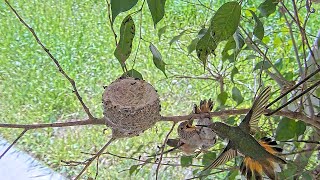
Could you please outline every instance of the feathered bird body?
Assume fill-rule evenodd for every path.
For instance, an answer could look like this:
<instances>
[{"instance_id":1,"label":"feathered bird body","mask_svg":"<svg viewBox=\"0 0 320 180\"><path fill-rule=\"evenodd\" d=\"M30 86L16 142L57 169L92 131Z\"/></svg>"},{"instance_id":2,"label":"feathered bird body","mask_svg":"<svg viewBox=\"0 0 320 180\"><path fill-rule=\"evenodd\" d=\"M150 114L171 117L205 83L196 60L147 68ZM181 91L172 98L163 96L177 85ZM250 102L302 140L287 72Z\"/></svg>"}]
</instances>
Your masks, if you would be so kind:
<instances>
[{"instance_id":1,"label":"feathered bird body","mask_svg":"<svg viewBox=\"0 0 320 180\"><path fill-rule=\"evenodd\" d=\"M216 160L211 163L204 171L211 169L225 163L240 154L244 155L244 159L240 167L240 172L248 178L246 179L251 179L253 176L257 180L262 178L263 171L270 179L276 179L275 171L277 170L276 166L280 166L278 165L287 163L282 159L277 156L275 156L283 150L277 147L273 146L278 144L270 138L263 138L258 142L252 135L256 132L258 128L258 124L259 120L265 109L265 107L270 96L271 87L268 87L263 90L255 100L251 108L245 117L242 121L239 126L231 126L221 122L215 122L207 126L215 132L219 137L229 140L228 145L226 147Z\"/></svg>"}]
</instances>

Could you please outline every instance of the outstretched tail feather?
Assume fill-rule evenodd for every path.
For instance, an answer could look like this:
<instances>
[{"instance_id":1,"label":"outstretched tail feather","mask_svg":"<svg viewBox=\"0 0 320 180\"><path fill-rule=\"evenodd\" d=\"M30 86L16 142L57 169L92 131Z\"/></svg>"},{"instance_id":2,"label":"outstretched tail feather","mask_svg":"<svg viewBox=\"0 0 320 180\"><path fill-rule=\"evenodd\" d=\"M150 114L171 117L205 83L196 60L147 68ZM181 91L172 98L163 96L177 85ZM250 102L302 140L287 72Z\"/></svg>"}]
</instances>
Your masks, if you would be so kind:
<instances>
[{"instance_id":1,"label":"outstretched tail feather","mask_svg":"<svg viewBox=\"0 0 320 180\"><path fill-rule=\"evenodd\" d=\"M255 177L256 180L258 179L262 179L262 175L263 171L270 179L276 179L276 173L275 173L279 168L279 163L283 164L287 163L284 160L276 156L273 157L275 158L269 158L262 162L258 161L255 160L247 156L248 157L245 157L240 167L241 174L245 176L246 176L247 179L252 179L250 178ZM282 149L278 147L274 147L278 144L270 138L262 138L259 142L265 149L267 151L271 154L276 155L282 152Z\"/></svg>"},{"instance_id":2,"label":"outstretched tail feather","mask_svg":"<svg viewBox=\"0 0 320 180\"><path fill-rule=\"evenodd\" d=\"M202 100L201 99L199 108L195 103L193 111L195 114L205 113L207 113L211 112L211 111L213 107L213 102L210 98L207 102L207 100Z\"/></svg>"},{"instance_id":3,"label":"outstretched tail feather","mask_svg":"<svg viewBox=\"0 0 320 180\"><path fill-rule=\"evenodd\" d=\"M262 179L263 166L257 161L249 157L245 157L240 167L241 174L245 176L249 180L253 177L255 177L256 180L261 179Z\"/></svg>"}]
</instances>

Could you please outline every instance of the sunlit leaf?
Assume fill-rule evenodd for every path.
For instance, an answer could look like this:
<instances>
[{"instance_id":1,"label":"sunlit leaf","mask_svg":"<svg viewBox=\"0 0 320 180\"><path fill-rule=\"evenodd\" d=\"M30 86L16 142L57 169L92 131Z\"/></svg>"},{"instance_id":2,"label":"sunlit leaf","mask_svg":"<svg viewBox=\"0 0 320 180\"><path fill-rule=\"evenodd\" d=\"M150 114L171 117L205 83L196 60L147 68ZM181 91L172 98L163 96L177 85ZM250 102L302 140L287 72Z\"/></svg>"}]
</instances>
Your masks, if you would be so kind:
<instances>
[{"instance_id":1,"label":"sunlit leaf","mask_svg":"<svg viewBox=\"0 0 320 180\"><path fill-rule=\"evenodd\" d=\"M130 177L135 171L136 171L139 166L137 165L132 165L129 170Z\"/></svg>"},{"instance_id":2,"label":"sunlit leaf","mask_svg":"<svg viewBox=\"0 0 320 180\"><path fill-rule=\"evenodd\" d=\"M187 30L182 30L184 31L180 32L180 34L176 36L173 37L170 42L169 41L170 46L175 42L179 41L179 40L181 37L186 31Z\"/></svg>"},{"instance_id":3,"label":"sunlit leaf","mask_svg":"<svg viewBox=\"0 0 320 180\"><path fill-rule=\"evenodd\" d=\"M211 164L216 158L216 153L214 152L208 152L204 154L202 158L202 165L207 166Z\"/></svg>"},{"instance_id":4,"label":"sunlit leaf","mask_svg":"<svg viewBox=\"0 0 320 180\"><path fill-rule=\"evenodd\" d=\"M224 105L225 104L228 97L228 96L227 92L221 92L217 97L217 99L220 104L220 105Z\"/></svg>"},{"instance_id":5,"label":"sunlit leaf","mask_svg":"<svg viewBox=\"0 0 320 180\"><path fill-rule=\"evenodd\" d=\"M197 44L199 40L199 38L196 38L192 40L190 44L189 44L187 48L188 50L188 54L191 54L196 48Z\"/></svg>"},{"instance_id":6,"label":"sunlit leaf","mask_svg":"<svg viewBox=\"0 0 320 180\"><path fill-rule=\"evenodd\" d=\"M251 13L255 21L255 25L253 33L258 39L262 40L264 36L264 27L262 23L255 13L251 10L249 10Z\"/></svg>"},{"instance_id":7,"label":"sunlit leaf","mask_svg":"<svg viewBox=\"0 0 320 180\"><path fill-rule=\"evenodd\" d=\"M276 11L276 7L279 1L277 0L265 0L264 2L260 4L258 8L262 16L267 17Z\"/></svg>"},{"instance_id":8,"label":"sunlit leaf","mask_svg":"<svg viewBox=\"0 0 320 180\"><path fill-rule=\"evenodd\" d=\"M224 4L217 10L215 14L211 20L210 28L209 31L210 31L212 35L216 36L216 40L219 42L227 39L234 34L238 27L240 20L241 11L241 7L238 2L232 1L234 2L228 2Z\"/></svg>"},{"instance_id":9,"label":"sunlit leaf","mask_svg":"<svg viewBox=\"0 0 320 180\"><path fill-rule=\"evenodd\" d=\"M163 17L165 13L165 4L166 0L147 0L148 6L151 13L154 24L154 27L156 27L156 25Z\"/></svg>"},{"instance_id":10,"label":"sunlit leaf","mask_svg":"<svg viewBox=\"0 0 320 180\"><path fill-rule=\"evenodd\" d=\"M237 102L237 106L238 105L242 103L244 99L241 93L241 92L237 87L233 87L232 90L232 99Z\"/></svg>"},{"instance_id":11,"label":"sunlit leaf","mask_svg":"<svg viewBox=\"0 0 320 180\"><path fill-rule=\"evenodd\" d=\"M280 178L279 176L279 179L284 179L288 177L293 177L297 172L297 167L296 165L292 163L288 163L287 166L287 168L282 170L279 174Z\"/></svg>"},{"instance_id":12,"label":"sunlit leaf","mask_svg":"<svg viewBox=\"0 0 320 180\"><path fill-rule=\"evenodd\" d=\"M261 61L257 63L254 68L253 71L263 68L261 69L265 70L271 67L271 64L267 61Z\"/></svg>"},{"instance_id":13,"label":"sunlit leaf","mask_svg":"<svg viewBox=\"0 0 320 180\"><path fill-rule=\"evenodd\" d=\"M306 124L302 121L296 121L296 136L298 136L303 135L306 129Z\"/></svg>"},{"instance_id":14,"label":"sunlit leaf","mask_svg":"<svg viewBox=\"0 0 320 180\"><path fill-rule=\"evenodd\" d=\"M304 134L306 127L305 123L298 121L293 120L288 118L282 118L280 121L276 130L276 139L279 140L288 140L298 136Z\"/></svg>"},{"instance_id":15,"label":"sunlit leaf","mask_svg":"<svg viewBox=\"0 0 320 180\"><path fill-rule=\"evenodd\" d=\"M166 77L167 77L166 73L165 72L165 67L166 63L162 60L162 57L160 53L156 47L151 43L150 44L149 48L153 56L153 61L156 67L163 72Z\"/></svg>"},{"instance_id":16,"label":"sunlit leaf","mask_svg":"<svg viewBox=\"0 0 320 180\"><path fill-rule=\"evenodd\" d=\"M206 28L202 28L198 33L198 38L202 38L207 32L208 29Z\"/></svg>"},{"instance_id":17,"label":"sunlit leaf","mask_svg":"<svg viewBox=\"0 0 320 180\"><path fill-rule=\"evenodd\" d=\"M182 167L186 167L192 164L192 162L193 156L181 156L180 160L181 166Z\"/></svg>"},{"instance_id":18,"label":"sunlit leaf","mask_svg":"<svg viewBox=\"0 0 320 180\"><path fill-rule=\"evenodd\" d=\"M313 178L310 172L303 172L302 175L302 179L305 180L313 180Z\"/></svg>"},{"instance_id":19,"label":"sunlit leaf","mask_svg":"<svg viewBox=\"0 0 320 180\"><path fill-rule=\"evenodd\" d=\"M158 35L160 41L162 35L165 33L168 26L167 25L163 27L158 30Z\"/></svg>"},{"instance_id":20,"label":"sunlit leaf","mask_svg":"<svg viewBox=\"0 0 320 180\"><path fill-rule=\"evenodd\" d=\"M237 175L239 174L239 170L235 169L236 170L230 170L227 175L226 174L225 180L235 180Z\"/></svg>"},{"instance_id":21,"label":"sunlit leaf","mask_svg":"<svg viewBox=\"0 0 320 180\"><path fill-rule=\"evenodd\" d=\"M128 71L121 76L122 77L130 77L137 78L141 80L143 80L143 78L142 74L134 69L132 69Z\"/></svg>"},{"instance_id":22,"label":"sunlit leaf","mask_svg":"<svg viewBox=\"0 0 320 180\"><path fill-rule=\"evenodd\" d=\"M234 34L237 29L240 19L241 10L241 6L236 2L228 2L224 4L216 11L216 12L212 18L211 21L210 26L205 35L201 38L197 44L196 49L197 54L198 58L202 61L205 70L205 68L207 63L207 59L210 54L212 53L213 54L218 45L221 41L226 40L231 36Z\"/></svg>"},{"instance_id":23,"label":"sunlit leaf","mask_svg":"<svg viewBox=\"0 0 320 180\"><path fill-rule=\"evenodd\" d=\"M125 61L127 60L131 53L132 49L132 44L135 34L135 25L133 20L131 16L129 15L126 17L125 17L121 25L120 30L120 39L118 44L114 53L115 57L118 59L122 66L124 66Z\"/></svg>"},{"instance_id":24,"label":"sunlit leaf","mask_svg":"<svg viewBox=\"0 0 320 180\"><path fill-rule=\"evenodd\" d=\"M112 17L112 22L111 20L112 24L113 24L116 17L116 16L122 12L128 11L129 10L134 6L137 4L138 0L111 0L111 5Z\"/></svg>"},{"instance_id":25,"label":"sunlit leaf","mask_svg":"<svg viewBox=\"0 0 320 180\"><path fill-rule=\"evenodd\" d=\"M259 58L259 56L254 55L250 54L252 55L249 55L245 58L246 60Z\"/></svg>"},{"instance_id":26,"label":"sunlit leaf","mask_svg":"<svg viewBox=\"0 0 320 180\"><path fill-rule=\"evenodd\" d=\"M214 52L214 51L217 47L217 45L215 41L210 34L210 32L207 32L198 42L196 46L196 50L198 58L201 60L204 66L204 70L206 67L208 55Z\"/></svg>"},{"instance_id":27,"label":"sunlit leaf","mask_svg":"<svg viewBox=\"0 0 320 180\"><path fill-rule=\"evenodd\" d=\"M235 67L234 67L231 72L231 80L234 84L234 76L239 73L238 69Z\"/></svg>"}]
</instances>

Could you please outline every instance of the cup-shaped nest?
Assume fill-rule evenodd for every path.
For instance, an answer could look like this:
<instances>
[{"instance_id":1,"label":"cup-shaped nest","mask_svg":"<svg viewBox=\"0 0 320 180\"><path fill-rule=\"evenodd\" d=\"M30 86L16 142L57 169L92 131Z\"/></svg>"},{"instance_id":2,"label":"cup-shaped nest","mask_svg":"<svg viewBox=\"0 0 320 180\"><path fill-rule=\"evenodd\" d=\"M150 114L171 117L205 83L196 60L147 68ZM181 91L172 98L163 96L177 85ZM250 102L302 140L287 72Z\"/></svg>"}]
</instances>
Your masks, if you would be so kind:
<instances>
[{"instance_id":1,"label":"cup-shaped nest","mask_svg":"<svg viewBox=\"0 0 320 180\"><path fill-rule=\"evenodd\" d=\"M112 83L107 87L106 87L102 97L103 106L104 110L104 117L106 121L106 125L112 129L112 136L118 138L136 136L153 126L156 122L160 120L160 103L159 96L153 86L143 80L136 79L132 78L120 78Z\"/></svg>"}]
</instances>

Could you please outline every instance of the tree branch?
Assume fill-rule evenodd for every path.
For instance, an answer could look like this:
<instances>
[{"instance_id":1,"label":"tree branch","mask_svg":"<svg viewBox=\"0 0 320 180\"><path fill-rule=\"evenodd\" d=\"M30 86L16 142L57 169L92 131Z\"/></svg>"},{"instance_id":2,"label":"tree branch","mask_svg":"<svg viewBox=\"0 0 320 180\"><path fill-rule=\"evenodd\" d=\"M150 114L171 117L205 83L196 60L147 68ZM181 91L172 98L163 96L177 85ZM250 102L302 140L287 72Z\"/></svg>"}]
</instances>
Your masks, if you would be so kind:
<instances>
[{"instance_id":1,"label":"tree branch","mask_svg":"<svg viewBox=\"0 0 320 180\"><path fill-rule=\"evenodd\" d=\"M104 151L115 139L116 138L112 137L97 153L98 154L96 154L91 158L89 159L85 166L76 177L75 180L79 179L81 176L86 170L95 159L101 155Z\"/></svg>"},{"instance_id":2,"label":"tree branch","mask_svg":"<svg viewBox=\"0 0 320 180\"><path fill-rule=\"evenodd\" d=\"M158 180L158 175L161 163L163 156L163 154L165 147L167 141L169 136L173 130L176 124L176 122L174 122L171 128L167 134L165 138L164 142L162 146L161 152L159 160L156 171L156 180Z\"/></svg>"}]
</instances>

